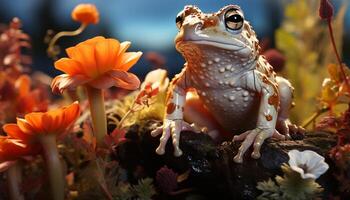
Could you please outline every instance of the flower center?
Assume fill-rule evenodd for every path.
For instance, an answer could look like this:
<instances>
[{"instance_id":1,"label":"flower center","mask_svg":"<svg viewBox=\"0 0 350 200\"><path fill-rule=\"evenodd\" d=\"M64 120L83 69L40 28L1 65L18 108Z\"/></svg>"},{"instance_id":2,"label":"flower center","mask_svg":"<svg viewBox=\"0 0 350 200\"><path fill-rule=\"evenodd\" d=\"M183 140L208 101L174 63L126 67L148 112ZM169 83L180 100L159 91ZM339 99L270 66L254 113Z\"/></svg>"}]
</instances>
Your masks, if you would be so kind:
<instances>
[{"instance_id":1,"label":"flower center","mask_svg":"<svg viewBox=\"0 0 350 200\"><path fill-rule=\"evenodd\" d=\"M302 168L305 173L308 171L308 168L306 164L302 164L298 165L299 168L300 166L301 170Z\"/></svg>"}]
</instances>

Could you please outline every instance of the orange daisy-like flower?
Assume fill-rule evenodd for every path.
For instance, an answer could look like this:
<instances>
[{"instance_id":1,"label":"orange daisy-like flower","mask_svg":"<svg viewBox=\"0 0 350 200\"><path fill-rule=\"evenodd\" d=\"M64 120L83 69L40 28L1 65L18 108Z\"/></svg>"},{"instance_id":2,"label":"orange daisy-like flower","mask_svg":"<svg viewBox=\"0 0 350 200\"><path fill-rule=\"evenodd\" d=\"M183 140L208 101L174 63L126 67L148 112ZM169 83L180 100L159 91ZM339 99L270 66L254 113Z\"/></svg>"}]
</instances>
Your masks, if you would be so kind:
<instances>
[{"instance_id":1,"label":"orange daisy-like flower","mask_svg":"<svg viewBox=\"0 0 350 200\"><path fill-rule=\"evenodd\" d=\"M58 135L65 133L71 126L80 115L80 111L79 104L76 102L69 106L53 110L46 112L35 112L25 115L24 119L20 118L17 118L17 124L5 124L3 127L4 130L10 137L21 140L26 143L31 144L35 142L38 136L43 135L53 134Z\"/></svg>"},{"instance_id":2,"label":"orange daisy-like flower","mask_svg":"<svg viewBox=\"0 0 350 200\"><path fill-rule=\"evenodd\" d=\"M53 92L62 92L66 89L75 89L77 86L86 84L97 89L105 89L113 86L131 90L138 89L140 82L136 75L127 72L139 59L143 52L125 52L130 45L130 42L123 42L121 43L117 40L113 39L109 39L99 36L80 43L73 47L66 49L69 58L62 58L55 62L55 68L66 73L55 77L51 85Z\"/></svg>"},{"instance_id":3,"label":"orange daisy-like flower","mask_svg":"<svg viewBox=\"0 0 350 200\"><path fill-rule=\"evenodd\" d=\"M78 4L74 9L71 14L73 20L86 24L92 24L90 23L97 24L99 21L99 13L95 5L91 4Z\"/></svg>"},{"instance_id":4,"label":"orange daisy-like flower","mask_svg":"<svg viewBox=\"0 0 350 200\"><path fill-rule=\"evenodd\" d=\"M34 147L28 145L24 143L21 140L12 138L8 136L0 136L0 163L7 161L12 161L17 160L21 157L26 156L33 155L38 153L39 148Z\"/></svg>"}]
</instances>

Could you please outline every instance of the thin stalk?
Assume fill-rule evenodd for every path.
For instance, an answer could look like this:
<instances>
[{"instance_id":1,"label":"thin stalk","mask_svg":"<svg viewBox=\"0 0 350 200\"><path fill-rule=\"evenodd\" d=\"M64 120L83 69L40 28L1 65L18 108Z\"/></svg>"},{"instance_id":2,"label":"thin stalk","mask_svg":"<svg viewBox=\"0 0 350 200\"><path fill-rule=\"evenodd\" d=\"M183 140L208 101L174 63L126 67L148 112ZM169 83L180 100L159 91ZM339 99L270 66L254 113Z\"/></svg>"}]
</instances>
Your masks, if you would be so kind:
<instances>
[{"instance_id":1,"label":"thin stalk","mask_svg":"<svg viewBox=\"0 0 350 200\"><path fill-rule=\"evenodd\" d=\"M63 200L64 198L64 188L65 182L61 163L59 157L56 140L56 135L52 134L47 134L49 135L44 135L40 137L40 142L43 148L43 155L46 163L47 171L49 178L50 185L52 198L54 200Z\"/></svg>"},{"instance_id":2,"label":"thin stalk","mask_svg":"<svg viewBox=\"0 0 350 200\"><path fill-rule=\"evenodd\" d=\"M119 122L117 128L118 129L120 129L124 126L122 126L124 122L129 116L133 111L133 108L136 101L134 101L130 108L127 112L122 118Z\"/></svg>"},{"instance_id":3,"label":"thin stalk","mask_svg":"<svg viewBox=\"0 0 350 200\"><path fill-rule=\"evenodd\" d=\"M93 126L94 135L95 135L97 141L97 145L100 147L104 146L104 138L107 133L107 120L105 110L104 100L103 91L89 86L86 86L87 93L90 106L90 110Z\"/></svg>"},{"instance_id":4,"label":"thin stalk","mask_svg":"<svg viewBox=\"0 0 350 200\"><path fill-rule=\"evenodd\" d=\"M322 114L330 110L330 107L326 107L326 108L321 109L312 114L302 125L303 128L306 128L308 126L314 121Z\"/></svg>"},{"instance_id":5,"label":"thin stalk","mask_svg":"<svg viewBox=\"0 0 350 200\"><path fill-rule=\"evenodd\" d=\"M47 52L50 56L55 57L56 55L55 49L54 48L55 44L58 40L60 38L64 36L74 36L78 35L84 31L87 26L88 25L84 23L82 24L81 24L79 28L73 31L63 31L58 33L51 39L48 47Z\"/></svg>"},{"instance_id":6,"label":"thin stalk","mask_svg":"<svg viewBox=\"0 0 350 200\"><path fill-rule=\"evenodd\" d=\"M342 63L339 53L338 53L335 41L332 27L331 18L330 18L326 20L328 21L327 22L330 35L331 41L333 48L334 52L336 55L337 60L341 71L341 73L346 84L348 92L350 92L349 82L346 75L343 64Z\"/></svg>"},{"instance_id":7,"label":"thin stalk","mask_svg":"<svg viewBox=\"0 0 350 200\"><path fill-rule=\"evenodd\" d=\"M18 163L18 160L15 164L10 167L7 171L7 179L10 196L10 199L13 200L24 200L24 197L22 193L21 192L20 186L22 179L21 168Z\"/></svg>"}]
</instances>

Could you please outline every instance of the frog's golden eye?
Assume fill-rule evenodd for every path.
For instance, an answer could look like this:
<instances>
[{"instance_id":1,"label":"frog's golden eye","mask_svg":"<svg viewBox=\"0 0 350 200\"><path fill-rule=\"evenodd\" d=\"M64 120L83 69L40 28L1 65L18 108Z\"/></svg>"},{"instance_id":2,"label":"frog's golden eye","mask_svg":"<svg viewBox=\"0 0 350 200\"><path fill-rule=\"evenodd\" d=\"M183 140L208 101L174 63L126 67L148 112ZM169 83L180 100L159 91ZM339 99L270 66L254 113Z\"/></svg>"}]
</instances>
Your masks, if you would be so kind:
<instances>
[{"instance_id":1,"label":"frog's golden eye","mask_svg":"<svg viewBox=\"0 0 350 200\"><path fill-rule=\"evenodd\" d=\"M175 22L176 20L176 25L178 29L180 29L182 25L184 18L183 19L183 14L181 11L177 16Z\"/></svg>"},{"instance_id":2,"label":"frog's golden eye","mask_svg":"<svg viewBox=\"0 0 350 200\"><path fill-rule=\"evenodd\" d=\"M238 9L231 9L226 12L224 20L225 20L225 24L228 29L234 30L238 30L242 28L243 26L244 21L243 16L236 10Z\"/></svg>"}]
</instances>

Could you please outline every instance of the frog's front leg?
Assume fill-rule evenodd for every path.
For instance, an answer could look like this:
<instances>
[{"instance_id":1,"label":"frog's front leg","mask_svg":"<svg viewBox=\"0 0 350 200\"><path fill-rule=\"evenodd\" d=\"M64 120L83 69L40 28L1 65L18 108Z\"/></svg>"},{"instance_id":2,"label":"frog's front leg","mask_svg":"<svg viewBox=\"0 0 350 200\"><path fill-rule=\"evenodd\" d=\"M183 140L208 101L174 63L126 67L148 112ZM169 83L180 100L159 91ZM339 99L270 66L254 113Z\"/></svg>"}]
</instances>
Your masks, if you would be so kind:
<instances>
[{"instance_id":1,"label":"frog's front leg","mask_svg":"<svg viewBox=\"0 0 350 200\"><path fill-rule=\"evenodd\" d=\"M182 151L179 147L180 135L181 131L186 130L192 130L196 129L183 120L184 106L185 106L187 85L188 85L186 75L186 69L185 69L173 79L171 84L168 90L168 94L166 102L166 111L164 116L163 125L153 131L152 131L151 135L154 137L161 134L160 143L156 151L157 154L162 155L165 153L165 148L168 140L171 136L174 149L174 155L178 157L182 155Z\"/></svg>"},{"instance_id":2,"label":"frog's front leg","mask_svg":"<svg viewBox=\"0 0 350 200\"><path fill-rule=\"evenodd\" d=\"M267 76L255 71L246 77L247 83L247 88L251 89L260 93L261 98L258 116L257 124L255 129L247 131L239 135L233 137L233 141L238 141L243 140L241 145L236 156L234 157L234 161L238 163L242 163L245 152L253 145L253 152L251 155L254 159L260 158L260 150L263 143L267 138L274 136L280 139L285 139L285 136L278 133L275 129L278 114L279 100L279 94L278 90L277 85L266 77Z\"/></svg>"}]
</instances>

